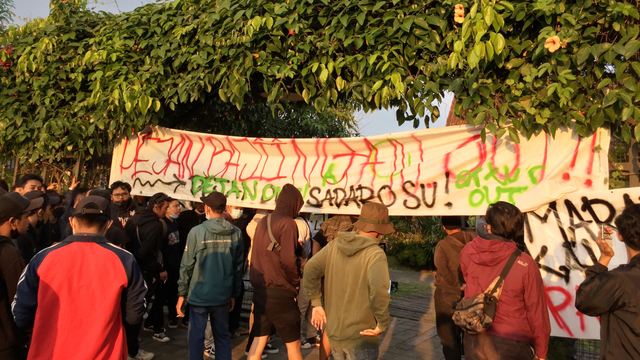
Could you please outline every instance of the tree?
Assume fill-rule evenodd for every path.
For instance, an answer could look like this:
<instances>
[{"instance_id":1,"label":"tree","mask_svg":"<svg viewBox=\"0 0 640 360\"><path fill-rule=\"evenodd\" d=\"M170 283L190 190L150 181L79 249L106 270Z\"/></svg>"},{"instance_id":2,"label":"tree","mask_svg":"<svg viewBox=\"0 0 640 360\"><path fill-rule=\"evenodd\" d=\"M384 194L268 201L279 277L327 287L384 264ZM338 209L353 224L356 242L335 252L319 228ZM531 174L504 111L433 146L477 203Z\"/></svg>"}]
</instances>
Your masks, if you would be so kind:
<instances>
[{"instance_id":1,"label":"tree","mask_svg":"<svg viewBox=\"0 0 640 360\"><path fill-rule=\"evenodd\" d=\"M49 154L59 157L85 152L102 154L113 138L161 121L166 113L184 111L199 102L209 103L215 95L239 110L265 100L274 116L287 112L285 99L295 93L319 111L349 99L365 110L398 106L398 123L435 120L441 110L431 104L446 90L453 91L458 99L454 114L499 136L507 134L515 141L542 131L551 133L575 120L578 133L585 135L602 126L610 127L628 141L633 131L640 138L638 98L640 65L638 51L640 47L637 2L580 0L573 2L542 0L523 0L512 3L505 0L452 1L448 0L346 0L338 1L280 0L177 0L171 3L151 4L120 15L90 12L82 0L52 0L52 16L0 32L0 43L13 45L15 52L0 51L0 60L15 64L7 69L0 68L0 146L5 154L10 149L37 158Z\"/></svg>"},{"instance_id":2,"label":"tree","mask_svg":"<svg viewBox=\"0 0 640 360\"><path fill-rule=\"evenodd\" d=\"M12 20L13 12L12 14L12 9L14 9L14 5L13 0L0 0L0 26L7 26Z\"/></svg>"}]
</instances>

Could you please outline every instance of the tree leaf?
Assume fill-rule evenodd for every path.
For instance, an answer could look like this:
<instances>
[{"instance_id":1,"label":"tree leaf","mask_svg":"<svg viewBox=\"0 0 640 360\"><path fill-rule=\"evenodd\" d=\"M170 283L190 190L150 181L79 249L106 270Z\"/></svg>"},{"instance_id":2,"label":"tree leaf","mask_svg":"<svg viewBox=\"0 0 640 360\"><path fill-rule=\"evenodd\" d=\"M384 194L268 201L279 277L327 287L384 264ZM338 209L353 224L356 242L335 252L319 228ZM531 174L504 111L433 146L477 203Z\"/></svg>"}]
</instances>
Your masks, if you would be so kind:
<instances>
[{"instance_id":1,"label":"tree leaf","mask_svg":"<svg viewBox=\"0 0 640 360\"><path fill-rule=\"evenodd\" d=\"M521 143L520 142L520 139L518 133L518 132L514 127L510 127L508 128L510 140L517 144Z\"/></svg>"}]
</instances>

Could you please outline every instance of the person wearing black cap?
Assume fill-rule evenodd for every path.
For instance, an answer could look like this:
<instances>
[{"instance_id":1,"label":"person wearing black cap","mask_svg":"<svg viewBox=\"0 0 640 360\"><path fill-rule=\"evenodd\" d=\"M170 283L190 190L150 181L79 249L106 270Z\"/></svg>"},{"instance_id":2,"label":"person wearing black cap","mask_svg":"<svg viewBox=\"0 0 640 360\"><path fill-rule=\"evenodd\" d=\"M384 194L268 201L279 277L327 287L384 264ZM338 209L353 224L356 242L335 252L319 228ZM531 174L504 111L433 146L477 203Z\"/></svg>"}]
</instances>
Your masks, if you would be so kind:
<instances>
[{"instance_id":1,"label":"person wearing black cap","mask_svg":"<svg viewBox=\"0 0 640 360\"><path fill-rule=\"evenodd\" d=\"M362 206L360 218L354 224L357 232L343 232L310 259L305 266L304 288L313 306L312 324L318 329L322 329L325 324L334 360L378 360L379 335L391 324L388 308L390 298L389 291L390 281L386 254L379 246L380 236L393 233L394 229L389 219L387 207L379 203L367 202ZM321 292L321 280L324 276L324 299ZM326 314L322 307L323 298Z\"/></svg>"},{"instance_id":2,"label":"person wearing black cap","mask_svg":"<svg viewBox=\"0 0 640 360\"><path fill-rule=\"evenodd\" d=\"M12 308L16 325L23 330L32 330L32 337L28 356L33 359L106 359L121 360L126 356L127 348L123 320L129 323L139 323L144 313L146 287L141 273L132 255L126 251L109 243L103 235L110 224L107 199L96 196L88 196L78 203L70 220L74 234L63 241L40 252L34 257L20 279Z\"/></svg>"},{"instance_id":3,"label":"person wearing black cap","mask_svg":"<svg viewBox=\"0 0 640 360\"><path fill-rule=\"evenodd\" d=\"M62 240L62 235L60 223L60 219L65 211L62 199L53 189L45 192L49 199L50 210L45 215L45 224L42 231L50 243L46 247L47 247Z\"/></svg>"},{"instance_id":4,"label":"person wearing black cap","mask_svg":"<svg viewBox=\"0 0 640 360\"><path fill-rule=\"evenodd\" d=\"M18 234L26 234L28 223L28 213L33 209L41 206L42 199L32 200L27 199L17 193L5 193L0 198L0 320L0 359L9 360L26 359L25 345L27 340L25 333L18 329L11 313L11 303L15 295L19 278L26 264L19 251L13 243L12 238L16 238Z\"/></svg>"},{"instance_id":5,"label":"person wearing black cap","mask_svg":"<svg viewBox=\"0 0 640 360\"><path fill-rule=\"evenodd\" d=\"M461 285L458 278L458 272L460 264L460 252L465 245L470 242L477 236L475 232L462 230L463 217L457 216L442 216L443 229L448 235L437 243L434 255L434 262L437 270L434 283L436 289L434 294L436 314L436 329L442 345L445 360L461 360L462 330L454 323L452 318L456 303L462 298Z\"/></svg>"},{"instance_id":6,"label":"person wearing black cap","mask_svg":"<svg viewBox=\"0 0 640 360\"><path fill-rule=\"evenodd\" d=\"M180 277L178 283L178 301L176 308L179 317L184 317L183 305L187 296L190 307L189 360L203 360L205 329L210 318L215 345L215 357L219 360L231 360L231 342L229 336L229 313L235 306L235 299L241 292L244 258L244 254L241 230L222 218L226 205L226 198L222 193L214 192L201 199L205 205L205 213L208 220L192 229L189 234L180 267Z\"/></svg>"},{"instance_id":7,"label":"person wearing black cap","mask_svg":"<svg viewBox=\"0 0 640 360\"><path fill-rule=\"evenodd\" d=\"M43 192L39 190L34 190L23 195L29 200L38 199L42 199L41 206L30 211L28 218L29 223L27 232L16 239L16 244L27 264L36 253L44 248L43 244L48 241L42 239L42 227L44 224L44 215L48 206L48 196Z\"/></svg>"},{"instance_id":8,"label":"person wearing black cap","mask_svg":"<svg viewBox=\"0 0 640 360\"><path fill-rule=\"evenodd\" d=\"M145 331L153 331L153 339L160 342L167 342L171 339L165 335L163 305L166 300L165 292L162 288L168 277L164 264L162 253L162 247L166 239L166 226L159 220L164 218L169 204L173 199L163 193L156 193L150 199L146 209L139 210L126 223L125 230L130 240L126 249L133 253L139 265L149 289L146 300L150 302L153 295L154 303L149 313L145 326ZM130 354L132 358L136 352L137 337L129 337L135 338L136 344L130 344Z\"/></svg>"}]
</instances>

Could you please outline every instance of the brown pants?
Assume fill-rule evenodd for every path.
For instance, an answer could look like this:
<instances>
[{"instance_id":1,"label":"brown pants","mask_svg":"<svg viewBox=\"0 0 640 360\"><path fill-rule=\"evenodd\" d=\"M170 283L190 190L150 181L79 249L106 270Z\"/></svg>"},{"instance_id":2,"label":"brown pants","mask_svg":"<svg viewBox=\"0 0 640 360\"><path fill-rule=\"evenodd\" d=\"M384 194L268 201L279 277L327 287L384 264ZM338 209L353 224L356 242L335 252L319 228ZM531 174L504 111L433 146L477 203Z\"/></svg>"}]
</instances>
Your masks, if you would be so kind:
<instances>
[{"instance_id":1,"label":"brown pants","mask_svg":"<svg viewBox=\"0 0 640 360\"><path fill-rule=\"evenodd\" d=\"M532 348L528 342L524 342L513 340L491 335L486 333L475 335L465 334L464 339L465 360L533 360L535 356Z\"/></svg>"}]
</instances>

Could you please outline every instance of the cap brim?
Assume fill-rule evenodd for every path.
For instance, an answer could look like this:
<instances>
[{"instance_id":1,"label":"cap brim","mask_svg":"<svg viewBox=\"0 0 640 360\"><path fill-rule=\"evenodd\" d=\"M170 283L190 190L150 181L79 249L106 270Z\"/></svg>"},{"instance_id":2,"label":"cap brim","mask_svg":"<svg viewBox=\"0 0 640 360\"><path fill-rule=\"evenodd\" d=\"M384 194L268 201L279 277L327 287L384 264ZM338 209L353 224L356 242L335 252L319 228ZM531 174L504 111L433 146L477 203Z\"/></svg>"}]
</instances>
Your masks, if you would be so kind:
<instances>
[{"instance_id":1,"label":"cap brim","mask_svg":"<svg viewBox=\"0 0 640 360\"><path fill-rule=\"evenodd\" d=\"M49 197L48 205L58 205L56 204L60 203L61 199L59 196L53 195L48 195Z\"/></svg>"},{"instance_id":2,"label":"cap brim","mask_svg":"<svg viewBox=\"0 0 640 360\"><path fill-rule=\"evenodd\" d=\"M361 231L366 232L376 232L383 235L391 234L396 231L391 223L385 224L373 224L365 222L359 220L354 223L354 227Z\"/></svg>"},{"instance_id":3,"label":"cap brim","mask_svg":"<svg viewBox=\"0 0 640 360\"><path fill-rule=\"evenodd\" d=\"M33 210L39 208L43 205L44 201L44 198L41 197L31 200L30 205L22 212L25 212Z\"/></svg>"}]
</instances>

